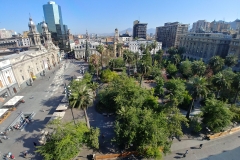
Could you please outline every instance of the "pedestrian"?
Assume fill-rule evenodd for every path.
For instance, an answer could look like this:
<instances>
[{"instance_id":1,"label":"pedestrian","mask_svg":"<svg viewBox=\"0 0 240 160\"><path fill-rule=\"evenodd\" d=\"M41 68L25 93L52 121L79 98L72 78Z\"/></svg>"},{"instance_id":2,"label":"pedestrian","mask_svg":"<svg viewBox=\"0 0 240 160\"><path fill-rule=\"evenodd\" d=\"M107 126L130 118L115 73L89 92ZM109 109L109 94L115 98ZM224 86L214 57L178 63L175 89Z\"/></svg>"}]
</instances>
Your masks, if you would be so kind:
<instances>
[{"instance_id":1,"label":"pedestrian","mask_svg":"<svg viewBox=\"0 0 240 160\"><path fill-rule=\"evenodd\" d=\"M183 158L186 157L186 152L184 155L183 153Z\"/></svg>"},{"instance_id":2,"label":"pedestrian","mask_svg":"<svg viewBox=\"0 0 240 160\"><path fill-rule=\"evenodd\" d=\"M49 75L49 79L50 81L50 77Z\"/></svg>"},{"instance_id":3,"label":"pedestrian","mask_svg":"<svg viewBox=\"0 0 240 160\"><path fill-rule=\"evenodd\" d=\"M187 149L185 154L188 154L188 150Z\"/></svg>"},{"instance_id":4,"label":"pedestrian","mask_svg":"<svg viewBox=\"0 0 240 160\"><path fill-rule=\"evenodd\" d=\"M35 143L34 141L33 143L36 148L37 144L36 141Z\"/></svg>"},{"instance_id":5,"label":"pedestrian","mask_svg":"<svg viewBox=\"0 0 240 160\"><path fill-rule=\"evenodd\" d=\"M203 145L204 144L200 144L199 149L201 149Z\"/></svg>"}]
</instances>

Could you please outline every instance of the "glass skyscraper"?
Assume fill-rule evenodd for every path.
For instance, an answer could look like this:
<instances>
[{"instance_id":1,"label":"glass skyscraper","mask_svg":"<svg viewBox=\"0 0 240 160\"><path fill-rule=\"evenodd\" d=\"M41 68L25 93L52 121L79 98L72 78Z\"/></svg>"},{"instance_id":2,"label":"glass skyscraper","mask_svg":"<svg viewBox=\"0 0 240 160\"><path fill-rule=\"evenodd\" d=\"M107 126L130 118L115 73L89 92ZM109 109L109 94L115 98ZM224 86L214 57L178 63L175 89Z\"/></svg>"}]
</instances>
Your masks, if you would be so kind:
<instances>
[{"instance_id":1,"label":"glass skyscraper","mask_svg":"<svg viewBox=\"0 0 240 160\"><path fill-rule=\"evenodd\" d=\"M43 9L45 20L45 21L48 25L49 30L50 32L54 32L59 34L59 30L60 32L60 33L64 34L63 20L62 19L61 7L54 2L53 1L49 1L48 4L43 5ZM58 26L58 30L57 31L56 25Z\"/></svg>"}]
</instances>

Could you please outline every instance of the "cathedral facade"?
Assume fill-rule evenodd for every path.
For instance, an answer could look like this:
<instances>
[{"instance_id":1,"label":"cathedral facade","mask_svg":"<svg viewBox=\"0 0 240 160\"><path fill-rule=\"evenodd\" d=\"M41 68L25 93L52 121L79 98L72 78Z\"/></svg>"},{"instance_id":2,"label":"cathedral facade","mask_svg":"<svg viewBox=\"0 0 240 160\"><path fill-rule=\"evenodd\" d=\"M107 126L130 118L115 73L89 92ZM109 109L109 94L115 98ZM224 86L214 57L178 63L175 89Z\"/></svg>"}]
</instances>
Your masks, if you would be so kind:
<instances>
[{"instance_id":1,"label":"cathedral facade","mask_svg":"<svg viewBox=\"0 0 240 160\"><path fill-rule=\"evenodd\" d=\"M17 88L15 88L14 93L17 93L19 89L25 88L25 87L34 85L34 81L39 78L43 76L48 72L50 72L56 68L60 62L60 57L59 48L57 47L52 43L51 34L48 30L47 24L44 21L42 24L42 29L43 33L42 34L44 39L44 43L42 45L41 42L40 37L40 33L37 32L36 27L34 23L30 17L28 27L29 27L29 31L28 36L30 40L30 47L28 51L20 52L18 53L1 56L0 55L0 60L9 60L11 66L13 78L11 79L15 79L17 83ZM1 93L1 89L0 87L0 91Z\"/></svg>"}]
</instances>

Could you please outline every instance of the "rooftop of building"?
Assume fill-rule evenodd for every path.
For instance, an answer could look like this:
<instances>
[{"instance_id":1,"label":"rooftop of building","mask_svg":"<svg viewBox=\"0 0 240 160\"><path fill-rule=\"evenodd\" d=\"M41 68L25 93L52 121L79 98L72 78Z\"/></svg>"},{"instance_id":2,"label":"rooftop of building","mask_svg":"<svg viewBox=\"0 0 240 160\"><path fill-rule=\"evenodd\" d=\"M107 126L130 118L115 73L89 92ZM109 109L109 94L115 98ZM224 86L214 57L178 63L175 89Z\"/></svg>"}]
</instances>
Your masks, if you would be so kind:
<instances>
[{"instance_id":1,"label":"rooftop of building","mask_svg":"<svg viewBox=\"0 0 240 160\"><path fill-rule=\"evenodd\" d=\"M226 38L230 39L233 37L231 35L227 35L222 33L190 33L186 34L183 34L183 36L186 35L184 36L189 36L204 37L211 37Z\"/></svg>"}]
</instances>

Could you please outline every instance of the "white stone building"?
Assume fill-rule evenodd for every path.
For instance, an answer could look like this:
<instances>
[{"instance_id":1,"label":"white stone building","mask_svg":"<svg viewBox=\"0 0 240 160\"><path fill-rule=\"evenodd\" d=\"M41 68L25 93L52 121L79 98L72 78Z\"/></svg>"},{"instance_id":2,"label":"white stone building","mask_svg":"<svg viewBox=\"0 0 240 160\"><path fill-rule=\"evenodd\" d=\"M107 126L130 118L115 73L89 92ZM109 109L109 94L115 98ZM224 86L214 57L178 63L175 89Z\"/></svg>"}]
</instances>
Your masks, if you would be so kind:
<instances>
[{"instance_id":1,"label":"white stone building","mask_svg":"<svg viewBox=\"0 0 240 160\"><path fill-rule=\"evenodd\" d=\"M124 43L124 44L129 42L132 41L132 36L129 35L128 31L126 31L126 33L119 36L119 43Z\"/></svg>"},{"instance_id":2,"label":"white stone building","mask_svg":"<svg viewBox=\"0 0 240 160\"><path fill-rule=\"evenodd\" d=\"M74 52L76 60L77 59L84 59L86 55L86 41L85 43L76 45L75 46ZM97 46L101 44L102 43L91 41L89 43L88 41L88 46L89 56L91 56L93 54L99 54L96 49Z\"/></svg>"},{"instance_id":3,"label":"white stone building","mask_svg":"<svg viewBox=\"0 0 240 160\"><path fill-rule=\"evenodd\" d=\"M134 41L130 41L129 44L129 50L135 53L138 52L141 54L142 54L140 48L141 44L142 44L146 47L148 45L149 45L155 41L149 41L141 38L139 39ZM156 42L157 43L157 47L156 47L154 51L154 49L150 51L152 53L150 54L155 54L158 50L162 49L162 43L160 42Z\"/></svg>"},{"instance_id":4,"label":"white stone building","mask_svg":"<svg viewBox=\"0 0 240 160\"><path fill-rule=\"evenodd\" d=\"M12 69L12 64L11 66L10 60L6 59L0 59L0 103L5 101L5 99L9 97L14 95L20 90L16 80L15 77L14 73Z\"/></svg>"}]
</instances>

